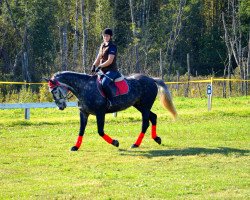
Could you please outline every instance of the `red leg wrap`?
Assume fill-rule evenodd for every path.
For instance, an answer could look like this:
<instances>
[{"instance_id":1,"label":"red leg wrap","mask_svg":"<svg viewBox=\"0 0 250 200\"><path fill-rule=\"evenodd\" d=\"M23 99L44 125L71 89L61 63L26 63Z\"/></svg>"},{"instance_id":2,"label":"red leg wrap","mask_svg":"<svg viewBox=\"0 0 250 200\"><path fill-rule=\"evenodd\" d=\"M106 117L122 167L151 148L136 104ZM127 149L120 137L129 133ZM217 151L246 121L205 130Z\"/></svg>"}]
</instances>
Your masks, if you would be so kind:
<instances>
[{"instance_id":1,"label":"red leg wrap","mask_svg":"<svg viewBox=\"0 0 250 200\"><path fill-rule=\"evenodd\" d=\"M156 131L156 125L152 125L151 135L154 140L157 136Z\"/></svg>"},{"instance_id":2,"label":"red leg wrap","mask_svg":"<svg viewBox=\"0 0 250 200\"><path fill-rule=\"evenodd\" d=\"M78 148L80 148L82 142L83 136L78 136L77 142L76 142L75 146Z\"/></svg>"},{"instance_id":3,"label":"red leg wrap","mask_svg":"<svg viewBox=\"0 0 250 200\"><path fill-rule=\"evenodd\" d=\"M140 134L136 142L134 143L138 146L140 146L141 143L143 138L144 138L145 134L146 133L140 133Z\"/></svg>"},{"instance_id":4,"label":"red leg wrap","mask_svg":"<svg viewBox=\"0 0 250 200\"><path fill-rule=\"evenodd\" d=\"M110 144L112 143L113 139L108 136L109 135L104 134L102 137L104 140Z\"/></svg>"}]
</instances>

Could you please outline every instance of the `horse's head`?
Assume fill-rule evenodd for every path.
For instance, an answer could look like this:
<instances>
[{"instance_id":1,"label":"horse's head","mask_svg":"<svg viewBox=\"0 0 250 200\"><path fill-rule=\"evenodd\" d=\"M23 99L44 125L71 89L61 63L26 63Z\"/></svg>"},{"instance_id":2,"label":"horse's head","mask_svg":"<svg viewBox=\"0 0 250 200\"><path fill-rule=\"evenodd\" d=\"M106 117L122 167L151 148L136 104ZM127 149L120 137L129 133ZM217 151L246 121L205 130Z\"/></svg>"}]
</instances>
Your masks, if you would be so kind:
<instances>
[{"instance_id":1,"label":"horse's head","mask_svg":"<svg viewBox=\"0 0 250 200\"><path fill-rule=\"evenodd\" d=\"M64 84L53 78L48 80L49 89L53 96L53 98L56 104L60 110L64 110L67 106L66 101L67 103L67 95L69 90L66 84Z\"/></svg>"}]
</instances>

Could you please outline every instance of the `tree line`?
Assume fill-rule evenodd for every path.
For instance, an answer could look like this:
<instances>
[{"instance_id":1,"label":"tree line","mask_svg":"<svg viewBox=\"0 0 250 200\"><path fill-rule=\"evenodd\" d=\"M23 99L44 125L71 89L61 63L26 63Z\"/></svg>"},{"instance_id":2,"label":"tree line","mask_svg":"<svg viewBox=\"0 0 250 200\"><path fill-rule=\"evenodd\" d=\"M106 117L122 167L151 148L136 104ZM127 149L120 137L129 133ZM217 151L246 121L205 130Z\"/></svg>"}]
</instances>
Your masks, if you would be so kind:
<instances>
[{"instance_id":1,"label":"tree line","mask_svg":"<svg viewBox=\"0 0 250 200\"><path fill-rule=\"evenodd\" d=\"M187 62L190 62L190 73L194 75L205 75L212 74L219 76L231 77L235 68L239 66L241 78L249 79L250 63L250 29L249 25L250 17L250 2L243 0L140 0L38 0L31 1L27 0L0 0L0 80L17 81L41 81L43 76L47 77L58 71L67 70L90 73L90 69L102 41L101 32L106 27L112 28L114 32L114 41L118 48L118 66L121 72L126 75L133 73L142 73L154 76L160 76L166 80L170 80L174 75L187 73Z\"/></svg>"}]
</instances>

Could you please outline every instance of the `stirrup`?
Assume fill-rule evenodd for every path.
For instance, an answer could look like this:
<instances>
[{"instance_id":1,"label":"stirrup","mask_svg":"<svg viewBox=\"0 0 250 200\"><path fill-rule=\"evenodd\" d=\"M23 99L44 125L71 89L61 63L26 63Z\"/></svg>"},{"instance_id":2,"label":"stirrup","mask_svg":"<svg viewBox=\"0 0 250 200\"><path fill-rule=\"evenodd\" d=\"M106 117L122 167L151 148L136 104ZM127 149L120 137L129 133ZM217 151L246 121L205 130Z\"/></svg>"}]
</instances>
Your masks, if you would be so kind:
<instances>
[{"instance_id":1,"label":"stirrup","mask_svg":"<svg viewBox=\"0 0 250 200\"><path fill-rule=\"evenodd\" d=\"M107 98L107 107L110 108L118 105L118 104L112 97L111 99Z\"/></svg>"},{"instance_id":2,"label":"stirrup","mask_svg":"<svg viewBox=\"0 0 250 200\"><path fill-rule=\"evenodd\" d=\"M108 108L112 107L114 104L111 102L113 101L107 98L107 104Z\"/></svg>"}]
</instances>

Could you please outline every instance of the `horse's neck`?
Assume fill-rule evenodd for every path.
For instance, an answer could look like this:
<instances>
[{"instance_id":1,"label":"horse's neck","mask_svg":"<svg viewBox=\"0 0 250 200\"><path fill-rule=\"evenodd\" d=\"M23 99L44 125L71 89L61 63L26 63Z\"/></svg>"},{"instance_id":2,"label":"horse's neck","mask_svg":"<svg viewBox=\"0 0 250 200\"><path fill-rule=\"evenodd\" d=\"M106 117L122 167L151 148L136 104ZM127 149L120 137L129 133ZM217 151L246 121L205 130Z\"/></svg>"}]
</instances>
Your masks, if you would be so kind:
<instances>
[{"instance_id":1,"label":"horse's neck","mask_svg":"<svg viewBox=\"0 0 250 200\"><path fill-rule=\"evenodd\" d=\"M71 92L77 92L81 90L87 83L90 80L91 76L89 75L77 73L66 72L68 73L63 73L59 75L59 81L63 83L68 85L69 86L75 90Z\"/></svg>"}]
</instances>

